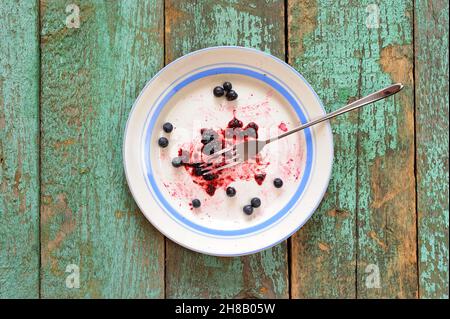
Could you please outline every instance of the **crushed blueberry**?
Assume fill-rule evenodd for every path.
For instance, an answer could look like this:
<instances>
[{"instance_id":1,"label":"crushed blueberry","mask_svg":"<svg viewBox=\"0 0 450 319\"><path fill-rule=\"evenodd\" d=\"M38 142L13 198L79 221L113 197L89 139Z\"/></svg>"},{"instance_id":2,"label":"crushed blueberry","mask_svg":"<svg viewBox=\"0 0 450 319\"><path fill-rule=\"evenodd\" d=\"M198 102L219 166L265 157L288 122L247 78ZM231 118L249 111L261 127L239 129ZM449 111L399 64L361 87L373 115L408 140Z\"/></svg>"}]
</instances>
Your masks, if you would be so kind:
<instances>
[{"instance_id":1,"label":"crushed blueberry","mask_svg":"<svg viewBox=\"0 0 450 319\"><path fill-rule=\"evenodd\" d=\"M255 197L256 198L252 198L251 201L251 205L253 208L257 208L261 206L261 200L259 198Z\"/></svg>"},{"instance_id":2,"label":"crushed blueberry","mask_svg":"<svg viewBox=\"0 0 450 319\"><path fill-rule=\"evenodd\" d=\"M250 128L255 129L253 130L258 131L259 127L255 122L252 122L248 123L246 127L247 129Z\"/></svg>"},{"instance_id":3,"label":"crushed blueberry","mask_svg":"<svg viewBox=\"0 0 450 319\"><path fill-rule=\"evenodd\" d=\"M213 92L214 96L219 97L223 96L225 92L223 87L217 86L213 89Z\"/></svg>"},{"instance_id":4,"label":"crushed blueberry","mask_svg":"<svg viewBox=\"0 0 450 319\"><path fill-rule=\"evenodd\" d=\"M168 146L169 142L167 138L165 137L160 137L158 140L158 144L159 146L164 148Z\"/></svg>"},{"instance_id":5,"label":"crushed blueberry","mask_svg":"<svg viewBox=\"0 0 450 319\"><path fill-rule=\"evenodd\" d=\"M201 176L202 174L202 168L201 168L198 166L194 166L193 168L193 172L195 176Z\"/></svg>"},{"instance_id":6,"label":"crushed blueberry","mask_svg":"<svg viewBox=\"0 0 450 319\"><path fill-rule=\"evenodd\" d=\"M234 197L236 194L236 189L233 187L227 187L226 192L227 196L230 197Z\"/></svg>"},{"instance_id":7,"label":"crushed blueberry","mask_svg":"<svg viewBox=\"0 0 450 319\"><path fill-rule=\"evenodd\" d=\"M251 215L253 213L253 209L252 205L245 205L243 208L243 212L248 215Z\"/></svg>"},{"instance_id":8,"label":"crushed blueberry","mask_svg":"<svg viewBox=\"0 0 450 319\"><path fill-rule=\"evenodd\" d=\"M199 199L193 199L192 202L192 206L195 208L197 208L201 206L201 203Z\"/></svg>"},{"instance_id":9,"label":"crushed blueberry","mask_svg":"<svg viewBox=\"0 0 450 319\"><path fill-rule=\"evenodd\" d=\"M216 190L216 187L212 184L208 184L206 188L206 192L208 195L213 196Z\"/></svg>"},{"instance_id":10,"label":"crushed blueberry","mask_svg":"<svg viewBox=\"0 0 450 319\"><path fill-rule=\"evenodd\" d=\"M163 128L164 132L169 133L171 133L173 129L173 125L171 123L167 122L163 124Z\"/></svg>"},{"instance_id":11,"label":"crushed blueberry","mask_svg":"<svg viewBox=\"0 0 450 319\"><path fill-rule=\"evenodd\" d=\"M261 185L265 179L266 175L267 174L261 173L259 174L255 174L254 176L255 180L259 186L260 185Z\"/></svg>"},{"instance_id":12,"label":"crushed blueberry","mask_svg":"<svg viewBox=\"0 0 450 319\"><path fill-rule=\"evenodd\" d=\"M218 139L218 134L214 130L208 129L204 129L202 130L201 143L203 144L207 144L211 142L216 139Z\"/></svg>"},{"instance_id":13,"label":"crushed blueberry","mask_svg":"<svg viewBox=\"0 0 450 319\"><path fill-rule=\"evenodd\" d=\"M254 129L252 128L248 128L244 130L244 136L255 138L257 138L257 131Z\"/></svg>"},{"instance_id":14,"label":"crushed blueberry","mask_svg":"<svg viewBox=\"0 0 450 319\"><path fill-rule=\"evenodd\" d=\"M207 173L209 174L204 174L203 177L203 179L207 181L211 181L217 178L218 176L219 175L215 174Z\"/></svg>"},{"instance_id":15,"label":"crushed blueberry","mask_svg":"<svg viewBox=\"0 0 450 319\"><path fill-rule=\"evenodd\" d=\"M235 117L230 121L229 120L228 127L229 128L242 128L243 126L243 122L239 120Z\"/></svg>"},{"instance_id":16,"label":"crushed blueberry","mask_svg":"<svg viewBox=\"0 0 450 319\"><path fill-rule=\"evenodd\" d=\"M201 168L208 162L204 155L209 156L223 149L231 143L237 143L248 138L254 134L257 136L258 125L253 122L248 123L245 127L243 122L234 116L229 122L227 127L222 129L200 128L200 137L201 143L195 142L178 150L178 155L181 159L173 159L175 168L179 165L184 166L185 169L192 178L193 182L201 187L208 195L213 196L217 189L221 188L227 191L227 197L234 193L236 194L236 190L227 190L227 188L234 180L242 178L246 180L250 179L254 176L258 184L261 184L265 177L256 167L249 167L249 172L245 176L237 175L241 173L226 172L220 171L210 174L205 173L206 168ZM220 157L213 163L207 165L208 169L213 169L224 165L231 154L227 152ZM255 163L259 166L258 158Z\"/></svg>"},{"instance_id":17,"label":"crushed blueberry","mask_svg":"<svg viewBox=\"0 0 450 319\"><path fill-rule=\"evenodd\" d=\"M204 146L202 149L202 153L206 155L211 155L218 151L220 151L222 147L222 143L218 141L212 141L205 145Z\"/></svg>"},{"instance_id":18,"label":"crushed blueberry","mask_svg":"<svg viewBox=\"0 0 450 319\"><path fill-rule=\"evenodd\" d=\"M279 178L275 178L273 182L274 186L277 188L281 188L283 185L283 181Z\"/></svg>"}]
</instances>

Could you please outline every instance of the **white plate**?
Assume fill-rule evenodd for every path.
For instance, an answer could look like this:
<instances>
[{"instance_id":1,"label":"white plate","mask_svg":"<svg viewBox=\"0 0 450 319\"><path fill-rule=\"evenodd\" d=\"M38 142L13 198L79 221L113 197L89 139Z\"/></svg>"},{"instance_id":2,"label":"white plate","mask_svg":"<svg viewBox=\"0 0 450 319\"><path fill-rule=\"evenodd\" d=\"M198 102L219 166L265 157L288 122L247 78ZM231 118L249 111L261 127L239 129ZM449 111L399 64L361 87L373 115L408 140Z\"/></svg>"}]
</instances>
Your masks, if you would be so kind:
<instances>
[{"instance_id":1,"label":"white plate","mask_svg":"<svg viewBox=\"0 0 450 319\"><path fill-rule=\"evenodd\" d=\"M178 155L178 150L200 145L200 128L226 128L228 122L235 116L245 124L251 121L258 123L259 138L273 136L323 114L324 110L318 97L303 77L286 63L270 55L257 50L240 47L213 47L191 53L171 63L160 71L144 88L133 106L126 126L123 150L125 172L130 189L139 207L148 220L167 237L184 247L207 254L221 256L238 256L257 252L275 245L290 236L308 220L319 204L327 188L331 172L333 157L333 139L329 123L322 123L269 145L265 148L259 163L250 163L223 172L220 179L221 183L212 196L208 195L203 187L198 184L199 179L191 176L185 167L175 168L171 165L172 158ZM225 81L230 81L240 97L234 101L214 97L212 91L215 86L220 85ZM250 216L243 214L242 207L254 197L259 197L263 204ZM225 195L225 181L237 189L237 195L231 199ZM165 122L171 122L175 128L170 134L164 133L161 126ZM169 140L168 148L160 148L157 141L160 136L166 136ZM260 186L254 179L254 173L266 173L265 181ZM274 188L272 180L277 177L283 178L284 184L281 189ZM203 205L196 210L189 204L193 198L199 198ZM236 175L244 179L231 181Z\"/></svg>"}]
</instances>

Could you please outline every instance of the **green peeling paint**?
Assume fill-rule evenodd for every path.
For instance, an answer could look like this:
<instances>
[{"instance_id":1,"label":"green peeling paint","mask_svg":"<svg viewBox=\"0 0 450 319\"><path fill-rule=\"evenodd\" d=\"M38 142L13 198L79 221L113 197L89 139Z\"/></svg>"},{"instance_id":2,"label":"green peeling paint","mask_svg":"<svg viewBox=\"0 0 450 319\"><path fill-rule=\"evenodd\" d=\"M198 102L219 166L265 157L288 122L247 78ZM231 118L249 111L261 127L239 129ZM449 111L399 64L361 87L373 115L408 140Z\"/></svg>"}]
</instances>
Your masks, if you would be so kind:
<instances>
[{"instance_id":1,"label":"green peeling paint","mask_svg":"<svg viewBox=\"0 0 450 319\"><path fill-rule=\"evenodd\" d=\"M417 146L417 196L419 243L419 270L420 298L449 298L448 280L449 276L449 177L449 126L448 122L449 114L449 87L448 80L449 76L448 49L449 23L448 18L449 6L448 1L426 1L416 0L415 5L415 16L416 54L415 58L416 72L416 100Z\"/></svg>"},{"instance_id":2,"label":"green peeling paint","mask_svg":"<svg viewBox=\"0 0 450 319\"><path fill-rule=\"evenodd\" d=\"M374 176L374 170L378 170L383 175L393 174L387 170L405 166L413 170L413 158L404 156L413 150L413 128L407 126L413 107L412 83L407 83L401 98L392 98L363 109L357 114L351 114L332 121L335 140L335 160L332 178L326 197L310 223L300 232L297 244L302 246L298 260L299 284L297 292L299 297L412 297L416 296L415 277L415 261L406 260L404 254L409 255L409 244L415 240L414 180L404 176L406 191L378 209L373 209L372 205L377 195L372 188L375 183L383 195L389 192L388 180ZM292 16L290 40L298 34L303 34L303 43L294 42L289 55L294 65L311 83L323 100L327 111L337 109L356 97L363 96L396 81L391 74L385 73L382 59L384 50L389 47L406 47L406 62L412 62L412 6L407 2L378 1L380 28L367 28L367 6L374 3L370 1L358 2L342 1L337 4L326 1L309 1L305 3L293 3L290 7ZM375 264L380 268L381 289L368 289L365 284L365 267L369 264ZM391 237L386 247L381 247L377 237L386 238L384 226L398 229L399 233ZM386 216L401 206L404 208L405 219ZM304 34L302 28L303 16L309 24L306 28L311 30ZM309 277L301 273L306 269L318 271ZM403 232L413 235L405 240ZM355 265L357 270L357 282L355 287ZM385 163L398 162L388 167ZM330 284L320 285L325 280Z\"/></svg>"},{"instance_id":3,"label":"green peeling paint","mask_svg":"<svg viewBox=\"0 0 450 319\"><path fill-rule=\"evenodd\" d=\"M38 7L36 1L25 1L19 2L3 1L0 5L0 167L0 298L39 298L39 174L38 170L39 156L38 138L39 134L39 84L39 62Z\"/></svg>"},{"instance_id":4,"label":"green peeling paint","mask_svg":"<svg viewBox=\"0 0 450 319\"><path fill-rule=\"evenodd\" d=\"M41 212L42 281L41 286L42 297L93 297L97 298L120 297L142 297L151 298L164 296L164 239L145 219L136 206L128 190L122 167L122 137L128 113L135 99L145 84L163 65L163 38L162 1L130 1L117 2L87 1L80 4L80 28L68 28L65 23L66 1L50 1L42 3L41 21L42 27L42 43L41 160L42 207ZM76 264L80 270L80 289L67 289L65 282L68 275L65 271L68 264Z\"/></svg>"}]
</instances>

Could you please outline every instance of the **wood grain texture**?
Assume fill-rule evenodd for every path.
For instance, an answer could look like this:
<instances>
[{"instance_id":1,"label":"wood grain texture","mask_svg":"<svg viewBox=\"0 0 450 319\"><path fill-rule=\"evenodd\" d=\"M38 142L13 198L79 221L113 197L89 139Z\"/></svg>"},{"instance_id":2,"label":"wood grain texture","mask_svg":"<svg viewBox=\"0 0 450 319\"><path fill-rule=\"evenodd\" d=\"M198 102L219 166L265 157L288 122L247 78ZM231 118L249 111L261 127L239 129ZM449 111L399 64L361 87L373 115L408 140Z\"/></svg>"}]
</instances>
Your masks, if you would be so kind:
<instances>
[{"instance_id":1,"label":"wood grain texture","mask_svg":"<svg viewBox=\"0 0 450 319\"><path fill-rule=\"evenodd\" d=\"M449 67L448 52L449 22L448 18L449 6L448 1L429 1L415 0L415 62L416 96L416 121L417 195L419 245L418 249L419 257L419 292L421 298L449 298L449 293L449 147L449 82Z\"/></svg>"},{"instance_id":2,"label":"wood grain texture","mask_svg":"<svg viewBox=\"0 0 450 319\"><path fill-rule=\"evenodd\" d=\"M155 230L139 211L129 193L122 167L122 137L127 117L134 101L145 84L163 65L163 5L161 0L135 1L84 1L79 3L81 23L79 28L67 28L65 22L67 1L52 1L41 1L42 91L41 145L42 163L41 205L42 297L99 298L164 297L164 240L161 234ZM80 272L80 287L75 289L66 288L66 267L71 264L78 265Z\"/></svg>"},{"instance_id":3,"label":"wood grain texture","mask_svg":"<svg viewBox=\"0 0 450 319\"><path fill-rule=\"evenodd\" d=\"M39 298L39 149L38 145L39 127L39 58L38 7L36 1L1 1L0 6L0 298Z\"/></svg>"},{"instance_id":4,"label":"wood grain texture","mask_svg":"<svg viewBox=\"0 0 450 319\"><path fill-rule=\"evenodd\" d=\"M332 123L335 157L331 181L324 199L312 218L292 238L291 262L292 266L291 276L292 298L352 298L356 297L355 276L356 244L355 221L356 202L357 128L358 117L356 111L335 119ZM352 57L352 53L346 50L347 45L333 40L338 35L343 36L346 30L339 31L333 25L344 19L349 24L348 12L345 12L345 4L328 8L323 4L316 1L302 1L288 1L289 50L288 54L290 64L303 74L321 98L327 112L337 109L358 95L357 75L359 63L357 58ZM323 32L324 38L318 37ZM327 16L330 20L326 21Z\"/></svg>"},{"instance_id":5,"label":"wood grain texture","mask_svg":"<svg viewBox=\"0 0 450 319\"><path fill-rule=\"evenodd\" d=\"M166 0L165 26L166 36L166 59L167 63L185 54L202 48L220 45L239 45L259 49L277 56L283 60L285 59L284 26L284 6L283 1L277 0L258 1L260 0L245 1L235 0L231 1L193 0L186 1Z\"/></svg>"},{"instance_id":6,"label":"wood grain texture","mask_svg":"<svg viewBox=\"0 0 450 319\"><path fill-rule=\"evenodd\" d=\"M345 1L331 4L327 1L289 1L289 61L312 83L325 103L327 111L334 110L349 101L379 89L393 82L403 81L406 87L400 95L336 120L332 123L335 139L335 160L332 179L326 196L312 220L292 240L292 297L362 298L371 297L413 297L417 295L415 209L413 91L412 68L412 5L408 2L381 1L375 8L379 14L379 28L370 17L372 1L354 3ZM366 280L371 278L367 266L376 265L380 273L380 288L368 288Z\"/></svg>"},{"instance_id":7,"label":"wood grain texture","mask_svg":"<svg viewBox=\"0 0 450 319\"><path fill-rule=\"evenodd\" d=\"M182 1L168 0L166 4L166 63L182 55L201 48L217 45L239 45L261 49L284 59L284 6L283 1L195 1ZM287 256L286 242L264 252L241 258L220 258L203 255L189 251L167 240L166 259L166 294L168 298L268 298L285 298L289 296Z\"/></svg>"}]
</instances>

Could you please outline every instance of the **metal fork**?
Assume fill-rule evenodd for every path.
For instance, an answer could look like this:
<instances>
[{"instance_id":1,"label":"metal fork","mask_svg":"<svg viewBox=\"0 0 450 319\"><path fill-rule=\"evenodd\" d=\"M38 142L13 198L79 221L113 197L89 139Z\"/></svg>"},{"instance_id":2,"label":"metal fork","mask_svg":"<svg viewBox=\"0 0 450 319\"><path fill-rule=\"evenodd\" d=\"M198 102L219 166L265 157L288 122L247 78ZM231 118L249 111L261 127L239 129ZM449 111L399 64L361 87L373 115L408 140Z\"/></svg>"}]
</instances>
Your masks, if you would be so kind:
<instances>
[{"instance_id":1,"label":"metal fork","mask_svg":"<svg viewBox=\"0 0 450 319\"><path fill-rule=\"evenodd\" d=\"M207 157L204 163L199 166L202 170L202 175L213 174L221 170L235 166L255 157L268 144L314 125L330 119L337 116L393 95L400 91L404 87L400 82L387 87L379 91L370 94L347 105L337 110L327 114L277 136L266 140L248 140L221 150ZM229 159L226 159L225 164L217 167L213 166L219 158L222 162L222 155L227 155L231 155Z\"/></svg>"}]
</instances>

